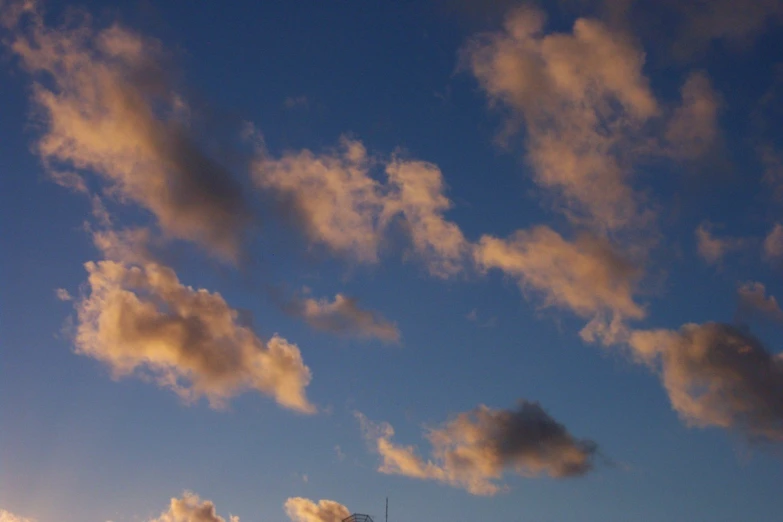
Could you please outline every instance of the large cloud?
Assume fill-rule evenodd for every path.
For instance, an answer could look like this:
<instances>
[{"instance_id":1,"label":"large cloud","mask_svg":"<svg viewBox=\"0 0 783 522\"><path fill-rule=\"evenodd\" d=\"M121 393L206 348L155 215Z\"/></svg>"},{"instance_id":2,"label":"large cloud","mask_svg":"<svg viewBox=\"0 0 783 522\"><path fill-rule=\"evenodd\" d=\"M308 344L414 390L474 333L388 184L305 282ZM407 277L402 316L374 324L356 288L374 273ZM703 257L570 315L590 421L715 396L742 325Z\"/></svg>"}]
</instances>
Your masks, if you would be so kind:
<instances>
[{"instance_id":1,"label":"large cloud","mask_svg":"<svg viewBox=\"0 0 783 522\"><path fill-rule=\"evenodd\" d=\"M497 269L516 279L523 290L531 290L543 296L545 306L558 306L569 310L592 321L581 333L586 340L601 339L609 343L624 330L623 321L627 319L642 319L645 315L644 309L634 301L633 294L641 271L619 253L604 239L588 234L581 235L571 243L550 228L541 226L527 231L519 230L507 240L484 235L474 249L475 263L482 269Z\"/></svg>"},{"instance_id":2,"label":"large cloud","mask_svg":"<svg viewBox=\"0 0 783 522\"><path fill-rule=\"evenodd\" d=\"M444 219L443 215L452 205L443 194L445 187L442 174L436 166L426 162L405 160L395 157L385 162L369 156L363 143L342 137L340 149L317 154L307 150L286 153L280 159L264 155L255 163L254 176L259 187L277 193L283 202L291 206L311 242L325 246L335 253L363 263L376 262L390 224L397 219L409 231L414 253L423 260L432 274L444 277L460 272L468 245L458 226ZM382 183L371 175L371 169L380 164L385 166L386 183Z\"/></svg>"},{"instance_id":3,"label":"large cloud","mask_svg":"<svg viewBox=\"0 0 783 522\"><path fill-rule=\"evenodd\" d=\"M628 342L638 357L659 370L673 407L687 423L699 426L715 426L739 429L751 438L761 438L783 442L783 355L770 353L760 341L744 329L721 323L708 322L703 324L686 324L679 331L665 330L634 331Z\"/></svg>"},{"instance_id":4,"label":"large cloud","mask_svg":"<svg viewBox=\"0 0 783 522\"><path fill-rule=\"evenodd\" d=\"M506 106L525 122L527 150L537 183L558 193L568 215L579 222L587 222L603 230L614 230L645 221L645 213L640 206L640 199L628 183L629 159L626 155L634 145L629 139L645 122L659 113L659 107L642 72L644 53L596 20L578 19L571 33L544 34L544 13L530 8L513 10L507 17L503 31L482 35L474 40L464 49L468 66L492 101Z\"/></svg>"},{"instance_id":5,"label":"large cloud","mask_svg":"<svg viewBox=\"0 0 783 522\"><path fill-rule=\"evenodd\" d=\"M643 72L645 53L623 32L612 28L597 20L584 18L577 19L570 33L546 33L544 13L528 6L509 11L502 30L479 35L463 48L465 65L476 78L492 104L506 108L510 114L506 137L522 122L525 128L525 144L535 183L554 192L561 210L572 220L600 232L652 229L654 213L643 194L633 189L631 177L635 165L642 159L655 156L693 160L709 151L717 137L717 118L720 100L705 72L690 73L682 87L680 105L671 109L663 108L654 95Z\"/></svg>"},{"instance_id":6,"label":"large cloud","mask_svg":"<svg viewBox=\"0 0 783 522\"><path fill-rule=\"evenodd\" d=\"M0 509L0 522L35 522L34 520L16 515L4 509Z\"/></svg>"},{"instance_id":7,"label":"large cloud","mask_svg":"<svg viewBox=\"0 0 783 522\"><path fill-rule=\"evenodd\" d=\"M400 333L396 325L383 317L379 313L361 308L357 299L340 294L336 294L334 300L312 298L312 297L295 296L285 303L285 308L289 313L302 318L313 328L335 334L365 338L376 338L384 341L395 342L400 340Z\"/></svg>"},{"instance_id":8,"label":"large cloud","mask_svg":"<svg viewBox=\"0 0 783 522\"><path fill-rule=\"evenodd\" d=\"M226 519L217 515L215 505L209 500L201 500L198 495L190 492L185 492L182 498L171 498L169 508L165 511L157 518L151 520L148 522L226 522ZM227 522L240 522L239 516L230 516Z\"/></svg>"},{"instance_id":9,"label":"large cloud","mask_svg":"<svg viewBox=\"0 0 783 522\"><path fill-rule=\"evenodd\" d=\"M349 511L344 505L334 501L322 499L316 503L308 499L300 497L293 497L286 500L284 506L285 512L292 522L340 522L351 515Z\"/></svg>"},{"instance_id":10,"label":"large cloud","mask_svg":"<svg viewBox=\"0 0 783 522\"><path fill-rule=\"evenodd\" d=\"M77 302L78 320L75 340L78 353L95 358L108 365L115 377L147 372L162 386L170 388L189 402L205 396L214 407L220 407L230 398L246 390L255 390L272 397L282 406L301 412L315 411L304 394L311 377L297 346L276 335L265 343L249 328L240 324L238 312L230 307L220 294L183 285L172 269L153 261L136 256L129 259L116 258L85 264L89 275L85 295ZM130 251L127 247L116 246L126 234L105 233L96 237L96 242L109 257Z\"/></svg>"},{"instance_id":11,"label":"large cloud","mask_svg":"<svg viewBox=\"0 0 783 522\"><path fill-rule=\"evenodd\" d=\"M507 470L527 477L545 474L557 478L582 476L592 469L597 447L594 441L575 439L563 425L554 420L538 403L521 401L515 410L494 410L482 405L469 412L461 413L440 427L429 430L426 436L432 446L431 459L425 460L417 455L414 447L395 444L392 440L394 429L387 423L374 424L357 412L365 434L382 458L380 472L438 481L462 488L475 495L493 495L506 488L497 482Z\"/></svg>"},{"instance_id":12,"label":"large cloud","mask_svg":"<svg viewBox=\"0 0 783 522\"><path fill-rule=\"evenodd\" d=\"M109 182L107 192L121 200L139 204L154 214L165 232L174 237L195 241L226 259L236 259L242 232L250 220L239 186L226 169L201 148L190 109L184 99L174 90L160 43L117 26L95 32L87 22L71 29L46 27L38 15L32 15L30 25L15 29L11 46L24 67L37 78L33 90L33 100L44 131L35 148L55 178L86 191L86 183L69 168L95 172Z\"/></svg>"}]
</instances>

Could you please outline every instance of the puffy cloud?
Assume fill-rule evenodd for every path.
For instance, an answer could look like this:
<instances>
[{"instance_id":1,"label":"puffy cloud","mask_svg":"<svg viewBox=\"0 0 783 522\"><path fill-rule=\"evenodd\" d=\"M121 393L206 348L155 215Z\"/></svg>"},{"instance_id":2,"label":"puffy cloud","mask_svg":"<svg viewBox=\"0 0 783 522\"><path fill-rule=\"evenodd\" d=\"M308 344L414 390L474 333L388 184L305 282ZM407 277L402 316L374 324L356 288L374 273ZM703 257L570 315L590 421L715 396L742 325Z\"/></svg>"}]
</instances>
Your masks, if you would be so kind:
<instances>
[{"instance_id":1,"label":"puffy cloud","mask_svg":"<svg viewBox=\"0 0 783 522\"><path fill-rule=\"evenodd\" d=\"M71 301L73 298L67 289L61 288L59 288L55 290L55 294L57 298L61 301Z\"/></svg>"},{"instance_id":2,"label":"puffy cloud","mask_svg":"<svg viewBox=\"0 0 783 522\"><path fill-rule=\"evenodd\" d=\"M116 379L136 373L151 375L162 386L170 388L188 402L204 397L215 407L220 407L230 398L246 390L255 390L272 397L283 407L306 413L315 411L304 394L311 377L297 346L276 335L265 343L249 328L239 323L237 311L229 307L221 295L183 285L171 268L143 259L91 261L85 265L89 275L85 295L77 302L78 322L75 339L78 353L92 357L108 365Z\"/></svg>"},{"instance_id":3,"label":"puffy cloud","mask_svg":"<svg viewBox=\"0 0 783 522\"><path fill-rule=\"evenodd\" d=\"M469 246L458 226L444 219L443 215L452 205L443 194L445 190L442 173L431 163L405 160L395 157L385 163L386 183L382 183L371 176L370 170L381 161L370 157L362 142L342 137L340 149L317 155L308 150L287 153L278 159L263 155L256 163L254 169L256 183L263 189L271 190L292 207L311 242L325 246L334 252L363 263L372 263L378 261L380 248L390 224L398 219L409 232L414 251L426 264L432 274L443 277L453 275L461 270Z\"/></svg>"},{"instance_id":4,"label":"puffy cloud","mask_svg":"<svg viewBox=\"0 0 783 522\"><path fill-rule=\"evenodd\" d=\"M665 330L634 331L631 335L628 343L638 357L659 370L673 407L687 423L698 426L714 426L739 429L751 438L762 438L774 441L783 441L783 355L770 353L760 341L745 330L726 324L709 322L702 324L686 324L679 331Z\"/></svg>"},{"instance_id":5,"label":"puffy cloud","mask_svg":"<svg viewBox=\"0 0 783 522\"><path fill-rule=\"evenodd\" d=\"M702 223L695 231L697 242L697 250L700 256L709 264L719 264L728 253L742 249L746 245L746 241L740 238L725 237L721 238L714 236L712 232L712 226L708 223Z\"/></svg>"},{"instance_id":6,"label":"puffy cloud","mask_svg":"<svg viewBox=\"0 0 783 522\"><path fill-rule=\"evenodd\" d=\"M376 312L361 308L355 298L345 296L341 294L336 294L334 300L320 299L296 296L286 303L285 308L288 312L302 318L311 326L316 329L336 334L367 338L377 338L384 341L395 342L400 340L400 333L396 325L386 319Z\"/></svg>"},{"instance_id":7,"label":"puffy cloud","mask_svg":"<svg viewBox=\"0 0 783 522\"><path fill-rule=\"evenodd\" d=\"M174 237L195 241L226 259L236 259L242 232L249 223L249 215L238 184L226 169L202 149L188 105L174 89L160 43L117 26L97 31L85 23L71 29L46 27L39 16L33 16L30 27L14 30L11 46L25 68L36 77L32 98L43 125L43 134L37 144L37 151L56 178L75 188L87 189L78 173L60 170L63 166L97 173L109 182L107 192L122 201L136 203L154 214L165 232Z\"/></svg>"},{"instance_id":8,"label":"puffy cloud","mask_svg":"<svg viewBox=\"0 0 783 522\"><path fill-rule=\"evenodd\" d=\"M438 481L462 488L475 495L493 495L507 488L497 483L507 470L524 476L548 475L557 478L581 476L592 470L597 447L594 441L575 439L563 425L554 420L538 403L521 401L515 410L495 410L482 405L472 411L461 413L440 427L429 430L426 436L432 446L431 458L426 461L417 455L414 447L397 445L392 440L394 429L387 423L374 424L357 412L365 434L382 458L380 472Z\"/></svg>"},{"instance_id":9,"label":"puffy cloud","mask_svg":"<svg viewBox=\"0 0 783 522\"><path fill-rule=\"evenodd\" d=\"M597 20L577 19L571 33L544 34L545 17L542 12L528 7L510 11L502 31L481 35L465 48L465 61L493 103L505 105L525 123L527 152L538 184L559 194L568 217L580 222L587 222L601 230L614 230L647 222L650 215L640 207L640 198L628 183L630 153L637 145L633 140L645 122L659 113L659 107L642 72L644 53Z\"/></svg>"},{"instance_id":10,"label":"puffy cloud","mask_svg":"<svg viewBox=\"0 0 783 522\"><path fill-rule=\"evenodd\" d=\"M171 498L169 508L158 517L148 522L226 522L226 519L217 515L215 505L209 500L201 500L198 495L190 492L185 492L182 498ZM230 516L227 522L240 522L239 516Z\"/></svg>"},{"instance_id":11,"label":"puffy cloud","mask_svg":"<svg viewBox=\"0 0 783 522\"><path fill-rule=\"evenodd\" d=\"M720 106L720 98L713 88L710 80L706 73L702 72L691 73L681 89L682 103L674 112L668 123L665 136L668 143L669 153L678 158L691 159L704 155L712 147L717 137L718 124L717 119Z\"/></svg>"},{"instance_id":12,"label":"puffy cloud","mask_svg":"<svg viewBox=\"0 0 783 522\"><path fill-rule=\"evenodd\" d=\"M776 223L766 237L763 244L763 254L766 259L770 261L776 261L783 258L783 225Z\"/></svg>"},{"instance_id":13,"label":"puffy cloud","mask_svg":"<svg viewBox=\"0 0 783 522\"><path fill-rule=\"evenodd\" d=\"M22 517L14 514L4 509L0 509L0 522L35 522L33 519Z\"/></svg>"},{"instance_id":14,"label":"puffy cloud","mask_svg":"<svg viewBox=\"0 0 783 522\"><path fill-rule=\"evenodd\" d=\"M543 296L545 306L555 306L569 309L581 317L590 318L591 322L582 332L582 336L589 341L600 339L611 343L624 331L623 320L628 319L642 319L645 315L644 309L634 301L633 295L637 281L641 275L641 270L614 249L605 239L588 234L579 235L574 242L570 242L548 227L540 226L527 231L519 230L507 240L484 235L474 249L475 262L482 270L497 269L516 279L523 290L531 290Z\"/></svg>"},{"instance_id":15,"label":"puffy cloud","mask_svg":"<svg viewBox=\"0 0 783 522\"><path fill-rule=\"evenodd\" d=\"M738 288L739 305L740 313L744 315L751 314L759 314L773 321L779 322L783 322L783 311L774 296L767 296L765 286L758 282L746 282Z\"/></svg>"},{"instance_id":16,"label":"puffy cloud","mask_svg":"<svg viewBox=\"0 0 783 522\"><path fill-rule=\"evenodd\" d=\"M308 499L300 497L293 497L286 500L284 506L285 512L292 522L340 522L351 515L349 511L344 505L334 501L322 499L316 503Z\"/></svg>"},{"instance_id":17,"label":"puffy cloud","mask_svg":"<svg viewBox=\"0 0 783 522\"><path fill-rule=\"evenodd\" d=\"M277 159L263 157L255 165L255 180L260 187L272 190L289 200L307 234L312 241L326 246L336 253L349 256L360 262L375 262L378 258L378 250L381 238L381 226L380 219L383 203L380 184L368 175L371 161L363 144L357 141L341 138L341 150L317 155L308 150L288 153Z\"/></svg>"}]
</instances>

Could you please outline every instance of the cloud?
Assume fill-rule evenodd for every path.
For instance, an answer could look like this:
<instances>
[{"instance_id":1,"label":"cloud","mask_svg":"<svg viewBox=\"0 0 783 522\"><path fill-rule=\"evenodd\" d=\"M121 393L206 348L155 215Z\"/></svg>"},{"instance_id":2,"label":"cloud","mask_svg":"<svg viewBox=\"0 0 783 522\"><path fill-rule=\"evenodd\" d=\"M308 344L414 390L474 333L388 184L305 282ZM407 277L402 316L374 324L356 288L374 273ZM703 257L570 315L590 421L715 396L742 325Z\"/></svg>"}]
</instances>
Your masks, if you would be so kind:
<instances>
[{"instance_id":1,"label":"cloud","mask_svg":"<svg viewBox=\"0 0 783 522\"><path fill-rule=\"evenodd\" d=\"M296 96L297 97L290 96L285 98L284 103L285 108L290 109L294 109L299 108L306 109L309 104L309 100L306 95Z\"/></svg>"},{"instance_id":2,"label":"cloud","mask_svg":"<svg viewBox=\"0 0 783 522\"><path fill-rule=\"evenodd\" d=\"M129 258L85 263L89 277L83 294L76 304L78 320L75 339L77 353L95 358L108 366L115 378L136 374L151 376L159 385L172 389L186 401L195 401L204 396L213 407L221 407L232 397L247 390L254 390L274 398L279 405L309 414L316 409L306 398L305 389L311 378L310 370L304 364L298 347L276 334L265 343L249 328L240 324L238 312L230 307L220 294L183 285L172 268L141 258Z\"/></svg>"},{"instance_id":3,"label":"cloud","mask_svg":"<svg viewBox=\"0 0 783 522\"><path fill-rule=\"evenodd\" d=\"M783 258L783 225L776 223L766 237L763 244L763 257L769 261L776 261Z\"/></svg>"},{"instance_id":4,"label":"cloud","mask_svg":"<svg viewBox=\"0 0 783 522\"><path fill-rule=\"evenodd\" d=\"M727 254L744 248L747 242L744 239L728 237L720 238L713 235L712 230L712 225L706 222L699 225L695 232L697 243L697 250L699 254L707 263L712 265L719 264Z\"/></svg>"},{"instance_id":5,"label":"cloud","mask_svg":"<svg viewBox=\"0 0 783 522\"><path fill-rule=\"evenodd\" d=\"M674 51L681 58L690 58L705 51L712 42L719 40L725 41L737 47L745 47L750 44L771 25L781 23L783 19L783 0L755 0L751 2L737 2L733 0L718 0L685 2L670 0L667 5L674 7L681 17L681 25Z\"/></svg>"},{"instance_id":6,"label":"cloud","mask_svg":"<svg viewBox=\"0 0 783 522\"><path fill-rule=\"evenodd\" d=\"M775 322L783 322L783 311L774 296L767 296L765 286L758 282L747 282L738 287L739 307L739 312L743 317L749 315L759 315Z\"/></svg>"},{"instance_id":7,"label":"cloud","mask_svg":"<svg viewBox=\"0 0 783 522\"><path fill-rule=\"evenodd\" d=\"M62 288L58 288L55 292L57 298L61 301L69 301L73 300L73 298L67 289Z\"/></svg>"},{"instance_id":8,"label":"cloud","mask_svg":"<svg viewBox=\"0 0 783 522\"><path fill-rule=\"evenodd\" d=\"M712 426L737 429L752 439L760 438L778 442L783 441L783 355L770 353L761 342L744 329L721 323L710 322L702 324L686 324L679 331L665 330L634 331L628 341L635 355L659 371L673 407L687 424L701 427Z\"/></svg>"},{"instance_id":9,"label":"cloud","mask_svg":"<svg viewBox=\"0 0 783 522\"><path fill-rule=\"evenodd\" d=\"M455 224L444 219L443 214L453 205L443 194L445 187L442 174L436 165L421 161L409 161L395 158L385 167L392 193L386 199L384 213L387 219L398 213L404 215L404 222L410 233L414 250L425 262L433 275L447 277L462 271L465 256L468 250L468 245L459 227Z\"/></svg>"},{"instance_id":10,"label":"cloud","mask_svg":"<svg viewBox=\"0 0 783 522\"><path fill-rule=\"evenodd\" d=\"M171 498L169 508L158 517L148 522L241 522L238 516L229 516L228 521L221 516L217 515L215 505L209 500L201 500L198 495L190 492L185 492L182 498Z\"/></svg>"},{"instance_id":11,"label":"cloud","mask_svg":"<svg viewBox=\"0 0 783 522\"><path fill-rule=\"evenodd\" d=\"M290 202L297 213L300 222L311 241L326 246L335 253L348 256L360 262L377 262L381 231L380 216L383 206L379 183L368 175L371 161L362 143L343 137L339 149L318 156L308 150L287 153L278 159L263 157L255 164L255 181L260 187L274 191Z\"/></svg>"},{"instance_id":12,"label":"cloud","mask_svg":"<svg viewBox=\"0 0 783 522\"><path fill-rule=\"evenodd\" d=\"M63 166L96 173L109 183L106 192L123 202L134 202L154 214L164 232L171 236L196 242L223 258L233 260L237 258L242 233L249 224L250 217L239 186L227 169L210 156L201 146L192 110L174 88L164 52L160 43L115 25L99 31L85 22L71 29L46 27L39 16L32 16L30 27L14 30L11 47L25 68L35 79L32 100L44 132L35 146L47 168L61 181L86 190L83 179L76 173L61 170Z\"/></svg>"},{"instance_id":13,"label":"cloud","mask_svg":"<svg viewBox=\"0 0 783 522\"><path fill-rule=\"evenodd\" d=\"M641 275L641 270L619 253L604 239L588 234L579 235L574 242L570 242L548 227L540 226L531 229L518 231L507 240L484 235L474 249L474 258L478 267L484 270L497 269L516 279L522 291L530 290L543 296L543 306L554 306L567 309L592 321L582 331L583 338L590 341L601 339L608 343L621 333L623 321L627 319L642 319L645 315L645 310L635 302L633 296L636 284Z\"/></svg>"},{"instance_id":14,"label":"cloud","mask_svg":"<svg viewBox=\"0 0 783 522\"><path fill-rule=\"evenodd\" d=\"M33 519L22 517L14 514L4 509L0 509L0 522L35 522Z\"/></svg>"},{"instance_id":15,"label":"cloud","mask_svg":"<svg viewBox=\"0 0 783 522\"><path fill-rule=\"evenodd\" d=\"M395 157L386 162L370 157L362 142L342 137L339 148L317 155L308 150L283 154L280 158L261 156L254 166L254 178L260 188L276 193L281 200L292 207L299 223L312 243L323 245L335 253L362 263L376 263L379 258L379 251L391 223L399 220L409 232L415 254L423 260L433 275L446 277L461 271L468 245L458 226L444 219L443 214L452 204L443 194L445 190L442 173L434 164L418 161L410 161ZM386 184L370 175L371 168L380 164L385 166Z\"/></svg>"},{"instance_id":16,"label":"cloud","mask_svg":"<svg viewBox=\"0 0 783 522\"><path fill-rule=\"evenodd\" d=\"M336 294L334 300L309 298L295 296L285 304L286 311L305 320L312 327L319 330L336 334L364 338L375 338L389 342L397 342L400 338L400 333L396 325L383 317L379 313L361 308L358 303L357 299L340 294Z\"/></svg>"},{"instance_id":17,"label":"cloud","mask_svg":"<svg viewBox=\"0 0 783 522\"><path fill-rule=\"evenodd\" d=\"M285 512L292 522L341 522L351 514L345 506L337 502L330 500L321 500L316 503L308 499L300 497L288 498L284 505Z\"/></svg>"},{"instance_id":18,"label":"cloud","mask_svg":"<svg viewBox=\"0 0 783 522\"><path fill-rule=\"evenodd\" d=\"M629 154L638 145L633 140L647 120L659 114L659 107L642 72L645 54L624 38L596 20L577 19L571 33L544 34L545 16L540 10L527 7L510 11L502 31L478 35L463 50L466 65L479 82L493 104L505 106L525 124L528 159L533 168L535 181L542 187L553 190L559 197L562 209L572 220L609 231L645 224L650 216L641 206L641 198L628 183L631 158Z\"/></svg>"},{"instance_id":19,"label":"cloud","mask_svg":"<svg viewBox=\"0 0 783 522\"><path fill-rule=\"evenodd\" d=\"M547 475L557 478L582 476L592 470L597 447L594 441L575 439L563 425L554 420L537 402L521 401L515 410L495 410L482 405L472 411L461 413L440 427L428 430L426 436L432 447L431 457L426 461L418 456L414 447L397 445L392 440L395 430L387 423L374 424L360 413L356 414L368 439L383 459L379 472L437 481L461 488L475 495L494 495L508 488L498 482L506 471L525 476Z\"/></svg>"},{"instance_id":20,"label":"cloud","mask_svg":"<svg viewBox=\"0 0 783 522\"><path fill-rule=\"evenodd\" d=\"M704 155L711 149L715 142L718 134L718 114L721 103L718 95L713 88L710 80L705 72L699 71L690 74L681 89L682 103L673 113L667 124L665 136L668 146L669 153L676 158L687 159L694 159Z\"/></svg>"}]
</instances>

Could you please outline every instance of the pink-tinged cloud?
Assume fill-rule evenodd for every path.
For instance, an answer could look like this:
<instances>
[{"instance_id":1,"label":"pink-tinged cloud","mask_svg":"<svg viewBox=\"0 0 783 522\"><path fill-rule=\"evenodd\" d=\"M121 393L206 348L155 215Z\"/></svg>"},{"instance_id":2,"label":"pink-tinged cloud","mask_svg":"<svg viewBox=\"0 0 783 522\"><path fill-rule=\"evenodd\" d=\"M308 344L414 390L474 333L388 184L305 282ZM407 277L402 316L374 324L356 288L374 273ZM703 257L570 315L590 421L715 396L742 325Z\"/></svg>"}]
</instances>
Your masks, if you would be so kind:
<instances>
[{"instance_id":1,"label":"pink-tinged cloud","mask_svg":"<svg viewBox=\"0 0 783 522\"><path fill-rule=\"evenodd\" d=\"M340 522L351 515L349 510L343 505L335 501L322 499L316 503L308 499L300 497L293 497L287 499L284 505L284 509L291 522Z\"/></svg>"},{"instance_id":2,"label":"pink-tinged cloud","mask_svg":"<svg viewBox=\"0 0 783 522\"><path fill-rule=\"evenodd\" d=\"M254 390L271 397L282 406L306 414L316 410L306 397L305 390L311 378L310 370L303 362L298 347L277 335L264 342L249 327L240 324L238 312L229 306L220 294L183 285L173 270L137 252L126 258L134 243L123 244L123 239L139 240L148 237L142 229L122 232L99 232L94 240L108 259L85 264L89 276L83 294L76 304L78 320L75 337L77 353L97 359L107 365L115 378L138 374L150 376L160 385L173 390L186 401L195 401L203 397L214 407L221 407L231 398L245 391Z\"/></svg>"},{"instance_id":3,"label":"pink-tinged cloud","mask_svg":"<svg viewBox=\"0 0 783 522\"><path fill-rule=\"evenodd\" d=\"M769 352L762 342L744 329L721 323L708 322L703 324L686 324L679 330L639 330L630 334L629 345L639 359L659 371L673 407L687 424L701 427L712 426L737 429L752 439L761 439L783 442L783 354Z\"/></svg>"},{"instance_id":4,"label":"pink-tinged cloud","mask_svg":"<svg viewBox=\"0 0 783 522\"><path fill-rule=\"evenodd\" d=\"M254 178L258 186L277 195L281 202L291 208L296 219L311 243L324 246L336 254L361 263L377 263L391 225L398 222L408 232L414 256L422 260L433 275L447 277L462 271L468 249L468 245L458 226L443 217L452 204L444 194L446 188L441 171L433 164L394 157L387 162L371 157L361 142L342 137L339 149L316 154L308 150L287 153L278 159L263 154L254 165ZM370 171L377 166L384 166L385 182L380 182Z\"/></svg>"},{"instance_id":5,"label":"pink-tinged cloud","mask_svg":"<svg viewBox=\"0 0 783 522\"><path fill-rule=\"evenodd\" d=\"M459 414L440 427L429 429L425 436L433 447L430 456L426 460L418 455L415 447L398 445L392 440L395 431L389 423L373 423L360 413L356 413L366 438L381 457L380 472L436 481L463 489L475 495L493 495L506 490L506 486L498 482L506 472L532 477L544 474L557 478L582 476L592 470L597 447L594 441L575 439L563 425L554 420L538 403L522 401L514 410L495 410L482 405L474 410Z\"/></svg>"},{"instance_id":6,"label":"pink-tinged cloud","mask_svg":"<svg viewBox=\"0 0 783 522\"><path fill-rule=\"evenodd\" d=\"M239 516L231 516L227 519L217 514L215 504L208 500L203 500L197 495L191 492L185 492L181 498L171 498L169 508L158 517L148 522L240 522Z\"/></svg>"},{"instance_id":7,"label":"pink-tinged cloud","mask_svg":"<svg viewBox=\"0 0 783 522\"><path fill-rule=\"evenodd\" d=\"M163 231L172 237L195 241L221 258L235 260L239 253L241 236L251 221L239 185L227 169L202 149L192 110L174 87L169 64L160 43L115 25L104 30L94 30L87 21L73 28L47 27L35 11L27 21L12 29L11 48L34 79L32 99L42 134L36 145L37 151L55 180L81 191L87 191L86 173L94 173L107 182L105 192L119 201L138 204L156 217Z\"/></svg>"},{"instance_id":8,"label":"pink-tinged cloud","mask_svg":"<svg viewBox=\"0 0 783 522\"><path fill-rule=\"evenodd\" d=\"M0 522L35 522L35 520L33 519L20 516L3 509L0 509Z\"/></svg>"},{"instance_id":9,"label":"pink-tinged cloud","mask_svg":"<svg viewBox=\"0 0 783 522\"><path fill-rule=\"evenodd\" d=\"M579 235L574 241L569 241L548 227L540 226L527 230L520 230L506 240L484 235L474 249L474 258L477 266L483 270L495 269L515 279L523 291L530 291L543 297L543 306L564 308L591 321L582 332L582 337L589 341L616 342L625 330L624 320L644 318L646 312L634 299L635 286L642 274L641 270L612 247L608 240L588 234Z\"/></svg>"},{"instance_id":10,"label":"pink-tinged cloud","mask_svg":"<svg viewBox=\"0 0 783 522\"><path fill-rule=\"evenodd\" d=\"M776 298L771 295L767 295L765 286L758 282L753 282L749 281L740 285L738 289L739 307L738 312L743 319L753 316L759 316L765 319L780 323L783 323L783 312Z\"/></svg>"},{"instance_id":11,"label":"pink-tinged cloud","mask_svg":"<svg viewBox=\"0 0 783 522\"><path fill-rule=\"evenodd\" d=\"M284 305L285 310L292 315L302 318L312 327L319 330L339 335L362 338L374 338L388 342L398 342L401 334L395 323L389 321L377 312L365 309L360 306L358 300L338 293L331 301L324 298L320 299L296 295L289 299Z\"/></svg>"}]
</instances>

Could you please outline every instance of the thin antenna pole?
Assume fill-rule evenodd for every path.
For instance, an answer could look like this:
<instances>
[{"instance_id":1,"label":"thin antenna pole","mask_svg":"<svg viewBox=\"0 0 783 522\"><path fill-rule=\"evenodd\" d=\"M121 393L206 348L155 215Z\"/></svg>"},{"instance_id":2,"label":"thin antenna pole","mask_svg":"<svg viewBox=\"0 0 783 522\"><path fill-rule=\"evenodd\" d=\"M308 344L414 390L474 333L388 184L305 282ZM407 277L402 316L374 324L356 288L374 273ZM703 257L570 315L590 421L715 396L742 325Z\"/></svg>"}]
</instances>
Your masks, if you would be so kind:
<instances>
[{"instance_id":1,"label":"thin antenna pole","mask_svg":"<svg viewBox=\"0 0 783 522\"><path fill-rule=\"evenodd\" d=\"M388 497L386 497L386 506L385 521L388 522Z\"/></svg>"}]
</instances>

